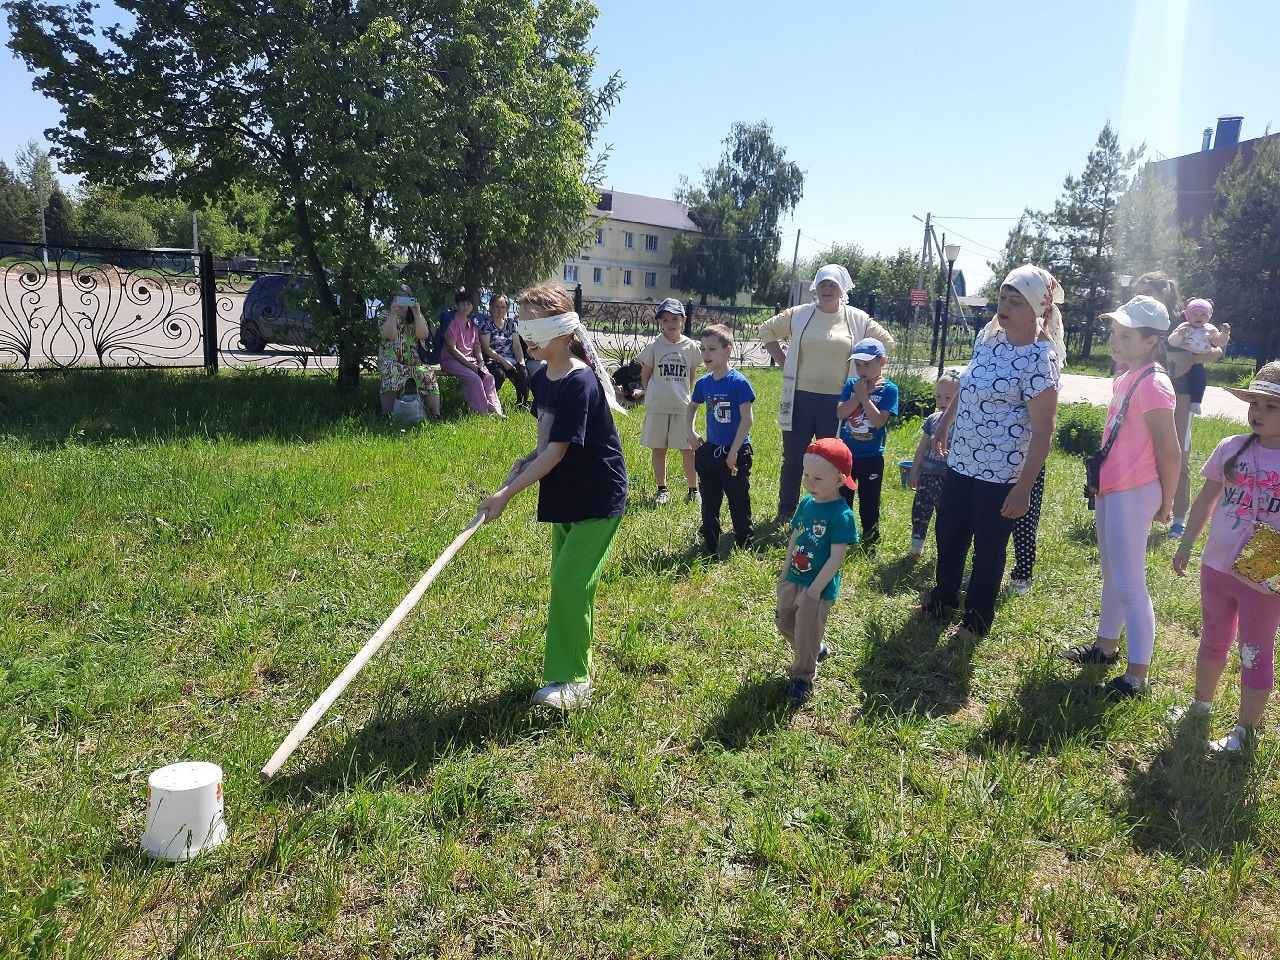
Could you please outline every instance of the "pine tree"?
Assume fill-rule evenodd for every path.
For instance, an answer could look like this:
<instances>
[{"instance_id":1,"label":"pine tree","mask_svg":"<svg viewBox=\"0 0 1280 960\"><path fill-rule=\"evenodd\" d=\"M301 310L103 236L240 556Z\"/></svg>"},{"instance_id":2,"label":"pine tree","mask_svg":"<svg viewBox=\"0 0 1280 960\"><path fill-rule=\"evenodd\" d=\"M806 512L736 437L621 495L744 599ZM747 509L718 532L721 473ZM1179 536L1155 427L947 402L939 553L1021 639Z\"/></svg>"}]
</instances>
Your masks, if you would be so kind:
<instances>
[{"instance_id":1,"label":"pine tree","mask_svg":"<svg viewBox=\"0 0 1280 960\"><path fill-rule=\"evenodd\" d=\"M46 206L45 219L48 242L52 245L71 245L79 242L78 213L72 200L59 188L55 187Z\"/></svg>"}]
</instances>

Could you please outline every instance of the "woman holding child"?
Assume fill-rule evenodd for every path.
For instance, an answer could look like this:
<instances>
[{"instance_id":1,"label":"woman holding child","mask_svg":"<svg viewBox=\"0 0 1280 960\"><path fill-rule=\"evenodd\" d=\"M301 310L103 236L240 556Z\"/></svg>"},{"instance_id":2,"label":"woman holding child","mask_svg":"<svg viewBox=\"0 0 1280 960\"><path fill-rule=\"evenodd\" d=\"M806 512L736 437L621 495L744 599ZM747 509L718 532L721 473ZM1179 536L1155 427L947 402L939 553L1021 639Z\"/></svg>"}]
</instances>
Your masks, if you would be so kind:
<instances>
[{"instance_id":1,"label":"woman holding child","mask_svg":"<svg viewBox=\"0 0 1280 960\"><path fill-rule=\"evenodd\" d=\"M836 437L839 426L836 409L843 388L852 374L850 359L854 345L868 336L878 340L890 351L895 339L865 313L844 302L853 282L843 265L828 264L819 269L809 288L816 294L814 302L789 308L763 323L758 331L765 350L783 368L783 384L778 418L783 440L783 459L780 475L777 521L781 524L789 523L797 505L805 452L812 439ZM779 340L789 339L788 349L784 351Z\"/></svg>"},{"instance_id":2,"label":"woman holding child","mask_svg":"<svg viewBox=\"0 0 1280 960\"><path fill-rule=\"evenodd\" d=\"M1048 457L1056 412L1061 365L1048 330L1063 299L1062 288L1047 271L1027 264L1009 273L999 290L998 330L993 336L984 330L977 339L972 360L960 378L960 390L932 434L935 452L947 457L947 470L938 505L936 528L938 547L936 586L920 610L927 615L944 616L957 607L966 558L973 546L973 564L959 632L982 636L991 629L1013 523L1028 511L1033 486Z\"/></svg>"}]
</instances>

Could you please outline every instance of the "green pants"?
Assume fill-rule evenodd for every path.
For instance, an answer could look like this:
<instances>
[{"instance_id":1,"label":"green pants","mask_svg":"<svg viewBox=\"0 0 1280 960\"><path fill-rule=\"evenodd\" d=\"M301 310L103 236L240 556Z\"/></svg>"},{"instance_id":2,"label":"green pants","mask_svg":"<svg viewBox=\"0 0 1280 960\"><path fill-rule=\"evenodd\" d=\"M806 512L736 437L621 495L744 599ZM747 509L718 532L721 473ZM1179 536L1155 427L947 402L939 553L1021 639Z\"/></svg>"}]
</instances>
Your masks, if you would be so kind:
<instances>
[{"instance_id":1,"label":"green pants","mask_svg":"<svg viewBox=\"0 0 1280 960\"><path fill-rule=\"evenodd\" d=\"M621 521L618 517L553 524L551 577L544 671L544 682L580 682L589 679L593 633L593 612L595 595L607 556Z\"/></svg>"}]
</instances>

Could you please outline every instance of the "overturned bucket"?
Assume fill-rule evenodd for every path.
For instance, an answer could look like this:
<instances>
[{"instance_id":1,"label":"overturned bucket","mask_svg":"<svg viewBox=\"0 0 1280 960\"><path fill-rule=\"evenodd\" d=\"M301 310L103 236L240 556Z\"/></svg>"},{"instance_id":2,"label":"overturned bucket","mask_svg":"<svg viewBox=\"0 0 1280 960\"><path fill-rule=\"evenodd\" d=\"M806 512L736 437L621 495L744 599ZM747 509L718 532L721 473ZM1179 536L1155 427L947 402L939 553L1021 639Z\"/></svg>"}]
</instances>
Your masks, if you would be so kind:
<instances>
[{"instance_id":1,"label":"overturned bucket","mask_svg":"<svg viewBox=\"0 0 1280 960\"><path fill-rule=\"evenodd\" d=\"M172 861L187 860L223 842L228 835L224 818L223 772L220 766L205 762L182 762L163 767L150 774L146 826L141 839L141 847L150 857Z\"/></svg>"}]
</instances>

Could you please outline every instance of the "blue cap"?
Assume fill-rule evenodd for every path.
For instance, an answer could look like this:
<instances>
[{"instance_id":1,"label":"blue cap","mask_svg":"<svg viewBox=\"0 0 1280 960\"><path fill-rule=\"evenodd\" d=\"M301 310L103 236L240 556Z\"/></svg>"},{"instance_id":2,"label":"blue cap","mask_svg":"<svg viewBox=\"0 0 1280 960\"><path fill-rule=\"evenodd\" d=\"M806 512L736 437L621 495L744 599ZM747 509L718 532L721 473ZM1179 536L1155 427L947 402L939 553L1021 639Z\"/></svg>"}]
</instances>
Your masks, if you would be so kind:
<instances>
[{"instance_id":1,"label":"blue cap","mask_svg":"<svg viewBox=\"0 0 1280 960\"><path fill-rule=\"evenodd\" d=\"M869 361L887 356L884 345L877 339L868 337L857 342L853 349L850 360Z\"/></svg>"},{"instance_id":2,"label":"blue cap","mask_svg":"<svg viewBox=\"0 0 1280 960\"><path fill-rule=\"evenodd\" d=\"M685 306L677 298L665 298L658 306L655 312L655 317L664 312L679 316L686 316Z\"/></svg>"}]
</instances>

